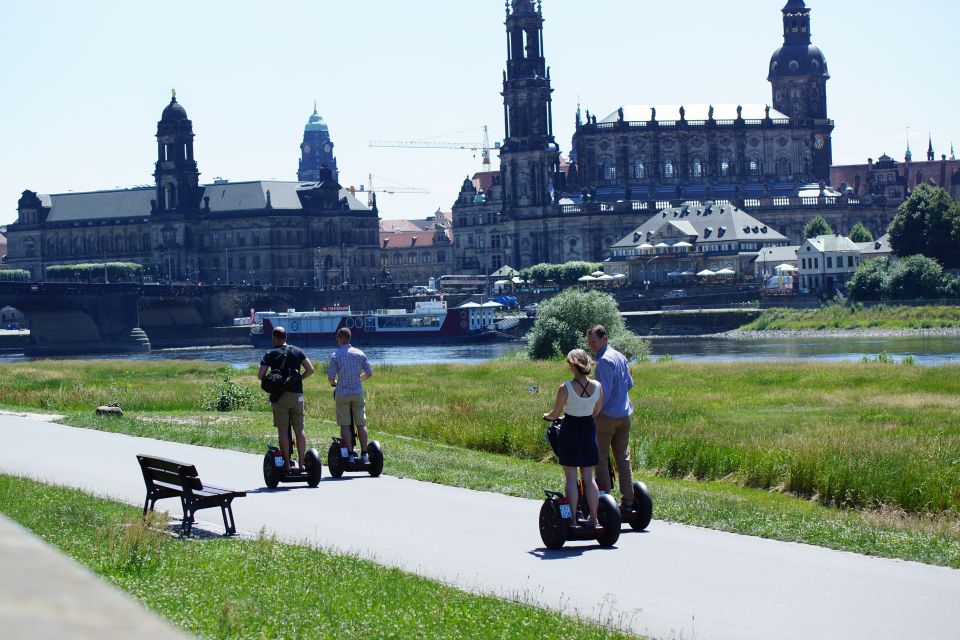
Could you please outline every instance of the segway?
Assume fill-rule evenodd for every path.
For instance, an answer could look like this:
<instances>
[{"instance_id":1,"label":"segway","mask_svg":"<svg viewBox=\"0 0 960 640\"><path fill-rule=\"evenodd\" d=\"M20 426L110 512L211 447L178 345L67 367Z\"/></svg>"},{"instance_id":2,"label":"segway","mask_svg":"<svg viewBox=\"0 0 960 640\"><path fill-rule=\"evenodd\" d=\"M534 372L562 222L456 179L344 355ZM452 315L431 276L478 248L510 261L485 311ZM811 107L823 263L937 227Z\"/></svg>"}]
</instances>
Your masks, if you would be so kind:
<instances>
[{"instance_id":1,"label":"segway","mask_svg":"<svg viewBox=\"0 0 960 640\"><path fill-rule=\"evenodd\" d=\"M303 462L305 469L302 471L297 468L285 468L283 455L280 449L272 445L268 445L268 449L263 461L263 474L265 483L268 488L274 489L281 483L290 483L305 482L311 487L317 487L322 477L322 464L316 449L308 449L305 453ZM292 426L288 422L288 439L291 451L290 456L291 462L295 460L294 453L296 449Z\"/></svg>"},{"instance_id":2,"label":"segway","mask_svg":"<svg viewBox=\"0 0 960 640\"><path fill-rule=\"evenodd\" d=\"M353 462L341 455L343 445L341 437L332 437L332 442L328 450L327 466L331 475L335 478L340 478L344 472L368 472L372 478L382 475L384 461L383 452L377 440L368 441L367 451L368 455L368 462L364 463L359 456L355 456ZM357 438L356 426L351 411L351 433L350 446L346 448L353 453Z\"/></svg>"},{"instance_id":3,"label":"segway","mask_svg":"<svg viewBox=\"0 0 960 640\"><path fill-rule=\"evenodd\" d=\"M632 485L634 493L634 501L630 507L620 506L621 521L628 523L636 531L646 530L652 520L653 510L653 503L647 487L642 481L634 481ZM616 471L615 467L608 457L611 485L616 481Z\"/></svg>"},{"instance_id":4,"label":"segway","mask_svg":"<svg viewBox=\"0 0 960 640\"><path fill-rule=\"evenodd\" d=\"M600 526L592 527L583 522L589 517L589 509L586 502L582 478L578 482L579 496L577 514L572 513L569 502L562 493L545 490L546 499L542 505L539 516L539 527L542 540L548 549L555 550L562 548L567 541L577 541L596 540L601 547L613 547L619 539L621 528L621 516L615 500L608 494L600 495L597 518ZM547 432L547 439L556 454L559 458L558 443L561 419L554 420Z\"/></svg>"}]
</instances>

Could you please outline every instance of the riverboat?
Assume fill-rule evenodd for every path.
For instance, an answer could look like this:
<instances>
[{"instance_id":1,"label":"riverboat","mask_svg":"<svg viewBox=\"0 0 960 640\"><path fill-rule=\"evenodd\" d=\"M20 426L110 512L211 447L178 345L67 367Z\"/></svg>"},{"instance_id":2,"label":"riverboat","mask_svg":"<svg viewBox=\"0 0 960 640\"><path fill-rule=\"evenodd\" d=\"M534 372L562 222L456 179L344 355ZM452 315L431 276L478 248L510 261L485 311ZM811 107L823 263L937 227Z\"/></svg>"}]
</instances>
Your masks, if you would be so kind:
<instances>
[{"instance_id":1,"label":"riverboat","mask_svg":"<svg viewBox=\"0 0 960 640\"><path fill-rule=\"evenodd\" d=\"M417 301L413 310L399 309L380 309L370 312L353 312L349 306L326 307L315 311L298 311L291 309L283 313L268 312L255 314L259 322L251 326L251 340L255 346L271 346L271 333L275 327L282 327L286 330L289 342L299 347L326 347L333 344L336 331L343 327L351 330L354 344L437 342L474 342L495 339L499 334L494 325L493 306L470 304L448 310L444 300Z\"/></svg>"}]
</instances>

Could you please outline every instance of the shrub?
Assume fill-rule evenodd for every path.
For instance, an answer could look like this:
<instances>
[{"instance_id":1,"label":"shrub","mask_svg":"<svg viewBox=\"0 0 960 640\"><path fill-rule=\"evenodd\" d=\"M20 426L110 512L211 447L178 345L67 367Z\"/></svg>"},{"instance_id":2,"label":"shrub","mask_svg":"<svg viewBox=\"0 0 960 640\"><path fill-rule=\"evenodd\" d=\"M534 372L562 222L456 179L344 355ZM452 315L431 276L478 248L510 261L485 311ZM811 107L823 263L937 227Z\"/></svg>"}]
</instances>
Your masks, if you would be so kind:
<instances>
[{"instance_id":1,"label":"shrub","mask_svg":"<svg viewBox=\"0 0 960 640\"><path fill-rule=\"evenodd\" d=\"M627 329L615 300L609 294L596 291L582 291L578 289L569 289L541 303L534 326L527 336L527 352L532 359L561 359L573 348L587 348L586 332L595 325L602 324L607 328L611 345L629 358L645 359L649 354L649 344L635 335Z\"/></svg>"},{"instance_id":2,"label":"shrub","mask_svg":"<svg viewBox=\"0 0 960 640\"><path fill-rule=\"evenodd\" d=\"M30 280L31 275L29 271L21 269L13 269L11 270L0 270L0 281L7 282L26 282Z\"/></svg>"},{"instance_id":3,"label":"shrub","mask_svg":"<svg viewBox=\"0 0 960 640\"><path fill-rule=\"evenodd\" d=\"M232 372L228 371L222 374L221 378L209 388L205 394L202 405L203 409L209 411L227 412L237 410L254 409L258 404L258 396L254 390L237 382L234 378Z\"/></svg>"}]
</instances>

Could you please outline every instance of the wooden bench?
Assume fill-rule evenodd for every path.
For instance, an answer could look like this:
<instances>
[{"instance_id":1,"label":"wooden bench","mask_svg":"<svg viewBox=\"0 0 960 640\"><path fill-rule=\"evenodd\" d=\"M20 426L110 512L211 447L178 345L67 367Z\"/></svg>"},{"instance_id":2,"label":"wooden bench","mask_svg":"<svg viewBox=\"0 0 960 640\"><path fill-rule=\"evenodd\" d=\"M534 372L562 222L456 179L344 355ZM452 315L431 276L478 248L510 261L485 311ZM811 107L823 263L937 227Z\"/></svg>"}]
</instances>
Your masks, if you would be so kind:
<instances>
[{"instance_id":1,"label":"wooden bench","mask_svg":"<svg viewBox=\"0 0 960 640\"><path fill-rule=\"evenodd\" d=\"M144 515L155 506L156 501L165 498L180 497L183 514L181 532L187 536L191 535L195 512L204 508L220 507L222 513L226 535L234 535L236 531L232 510L232 499L239 497L244 497L246 492L206 485L200 481L196 467L190 464L164 458L139 454L137 458L141 468L147 492L143 511Z\"/></svg>"}]
</instances>

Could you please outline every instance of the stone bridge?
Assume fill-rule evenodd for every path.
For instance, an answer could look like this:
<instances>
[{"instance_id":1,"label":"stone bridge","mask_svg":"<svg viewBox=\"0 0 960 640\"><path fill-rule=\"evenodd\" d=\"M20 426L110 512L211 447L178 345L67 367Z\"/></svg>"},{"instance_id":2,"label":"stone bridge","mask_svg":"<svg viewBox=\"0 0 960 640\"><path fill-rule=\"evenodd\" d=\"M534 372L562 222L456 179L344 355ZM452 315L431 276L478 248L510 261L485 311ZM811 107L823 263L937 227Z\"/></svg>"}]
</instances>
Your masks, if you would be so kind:
<instances>
[{"instance_id":1,"label":"stone bridge","mask_svg":"<svg viewBox=\"0 0 960 640\"><path fill-rule=\"evenodd\" d=\"M307 310L333 305L349 305L356 309L383 308L394 291L389 289L330 290L319 291L308 288L292 288L142 284L136 283L98 284L41 283L9 283L0 283L0 307L9 305L23 312L30 330L30 342L24 351L29 355L50 355L149 351L153 347L195 346L199 344L234 343L243 339L244 329L230 329L234 318L249 315L250 309L282 311L292 308Z\"/></svg>"}]
</instances>

